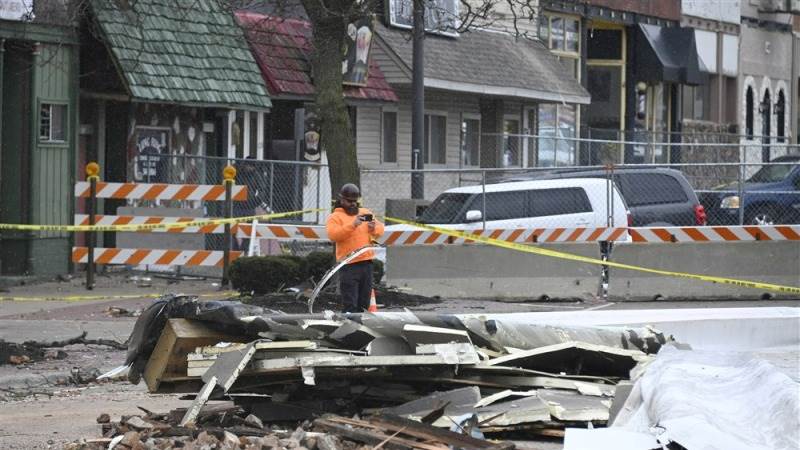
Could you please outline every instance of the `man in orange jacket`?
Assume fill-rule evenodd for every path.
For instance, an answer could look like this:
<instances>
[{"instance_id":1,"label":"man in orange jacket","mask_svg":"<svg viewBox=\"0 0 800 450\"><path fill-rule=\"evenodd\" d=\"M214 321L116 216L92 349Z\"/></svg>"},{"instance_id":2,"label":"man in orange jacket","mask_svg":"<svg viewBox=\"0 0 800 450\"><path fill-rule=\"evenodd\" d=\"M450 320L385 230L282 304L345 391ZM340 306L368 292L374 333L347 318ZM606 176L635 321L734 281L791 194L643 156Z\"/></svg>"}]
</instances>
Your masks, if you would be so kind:
<instances>
[{"instance_id":1,"label":"man in orange jacket","mask_svg":"<svg viewBox=\"0 0 800 450\"><path fill-rule=\"evenodd\" d=\"M340 261L353 251L369 245L373 239L382 235L384 231L384 225L379 221L375 219L371 211L365 208L359 208L358 203L360 192L356 185L348 183L341 187L335 206L334 212L329 216L326 226L329 239L335 243L337 261ZM375 254L370 250L357 257L340 269L340 291L342 296L344 312L359 312L366 311L369 306L373 277L372 260Z\"/></svg>"}]
</instances>

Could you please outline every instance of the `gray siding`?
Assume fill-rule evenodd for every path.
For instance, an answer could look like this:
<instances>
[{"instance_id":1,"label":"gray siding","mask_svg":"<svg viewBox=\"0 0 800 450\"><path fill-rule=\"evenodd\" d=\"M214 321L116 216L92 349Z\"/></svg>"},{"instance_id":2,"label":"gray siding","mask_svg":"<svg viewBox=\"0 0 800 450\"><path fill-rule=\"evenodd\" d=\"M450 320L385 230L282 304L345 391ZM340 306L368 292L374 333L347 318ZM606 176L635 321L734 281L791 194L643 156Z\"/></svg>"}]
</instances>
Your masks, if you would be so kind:
<instances>
[{"instance_id":1,"label":"gray siding","mask_svg":"<svg viewBox=\"0 0 800 450\"><path fill-rule=\"evenodd\" d=\"M391 84L403 84L412 82L410 76L405 69L397 64L394 59L391 58L381 45L376 43L372 48L372 54L371 56L378 65L385 76L387 82Z\"/></svg>"}]
</instances>

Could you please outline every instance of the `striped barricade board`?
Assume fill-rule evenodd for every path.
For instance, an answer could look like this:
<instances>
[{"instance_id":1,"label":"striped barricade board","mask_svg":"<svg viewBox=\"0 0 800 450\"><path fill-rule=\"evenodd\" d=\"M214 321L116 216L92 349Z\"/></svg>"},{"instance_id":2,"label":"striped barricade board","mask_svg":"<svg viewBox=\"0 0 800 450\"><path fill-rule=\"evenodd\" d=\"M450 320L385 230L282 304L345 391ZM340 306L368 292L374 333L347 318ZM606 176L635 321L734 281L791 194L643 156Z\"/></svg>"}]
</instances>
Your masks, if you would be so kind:
<instances>
[{"instance_id":1,"label":"striped barricade board","mask_svg":"<svg viewBox=\"0 0 800 450\"><path fill-rule=\"evenodd\" d=\"M135 216L116 215L95 215L95 225L102 226L129 225L151 225L162 224L183 223L197 221L215 220L214 218L186 217ZM156 232L179 233L219 234L224 233L224 225L211 224L209 225L195 226L175 228L163 228L136 230L136 232ZM74 225L89 225L89 216L84 214L75 214L74 219Z\"/></svg>"},{"instance_id":2,"label":"striped barricade board","mask_svg":"<svg viewBox=\"0 0 800 450\"><path fill-rule=\"evenodd\" d=\"M215 266L222 267L224 251L194 250L159 249L143 249L109 248L96 247L94 251L94 263L99 264L144 265L170 265L193 266ZM88 247L72 247L72 263L88 263ZM231 251L229 257L230 262L241 256L242 252L238 251Z\"/></svg>"},{"instance_id":3,"label":"striped barricade board","mask_svg":"<svg viewBox=\"0 0 800 450\"><path fill-rule=\"evenodd\" d=\"M498 229L476 230L458 230L479 236L502 240L507 242L524 243L554 243L559 242L570 243L610 241L628 240L627 229L622 227L614 228L569 228L539 229ZM471 243L468 239L449 236L440 232L418 229L420 230L388 231L377 240L378 243L389 246L460 244ZM256 228L255 238L286 240L303 240L328 241L327 233L324 226L304 226L265 224L259 224ZM238 224L237 238L250 238L252 234L252 224Z\"/></svg>"},{"instance_id":4,"label":"striped barricade board","mask_svg":"<svg viewBox=\"0 0 800 450\"><path fill-rule=\"evenodd\" d=\"M800 225L772 225L770 226L716 226L694 227L651 227L629 228L633 243L677 243L726 242L780 241L800 241Z\"/></svg>"},{"instance_id":5,"label":"striped barricade board","mask_svg":"<svg viewBox=\"0 0 800 450\"><path fill-rule=\"evenodd\" d=\"M225 201L225 186L221 185L168 184L129 183L97 182L96 189L96 198L103 198L142 200L190 200ZM86 198L90 197L90 182L76 182L74 193L75 197ZM232 188L232 200L237 201L247 200L247 186L235 185Z\"/></svg>"}]
</instances>

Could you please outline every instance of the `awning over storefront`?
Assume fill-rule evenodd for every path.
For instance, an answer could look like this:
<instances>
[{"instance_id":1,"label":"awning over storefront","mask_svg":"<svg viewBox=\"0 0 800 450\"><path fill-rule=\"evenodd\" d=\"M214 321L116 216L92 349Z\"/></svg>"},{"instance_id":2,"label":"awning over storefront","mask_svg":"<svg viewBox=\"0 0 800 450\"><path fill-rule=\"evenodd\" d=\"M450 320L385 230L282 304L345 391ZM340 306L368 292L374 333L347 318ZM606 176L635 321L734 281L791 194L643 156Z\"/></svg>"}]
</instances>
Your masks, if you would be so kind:
<instances>
[{"instance_id":1,"label":"awning over storefront","mask_svg":"<svg viewBox=\"0 0 800 450\"><path fill-rule=\"evenodd\" d=\"M659 26L644 24L639 24L635 45L637 78L642 81L660 82L662 81L693 85L703 84L707 76L701 70L695 40L695 36L692 29L673 27L664 28Z\"/></svg>"}]
</instances>

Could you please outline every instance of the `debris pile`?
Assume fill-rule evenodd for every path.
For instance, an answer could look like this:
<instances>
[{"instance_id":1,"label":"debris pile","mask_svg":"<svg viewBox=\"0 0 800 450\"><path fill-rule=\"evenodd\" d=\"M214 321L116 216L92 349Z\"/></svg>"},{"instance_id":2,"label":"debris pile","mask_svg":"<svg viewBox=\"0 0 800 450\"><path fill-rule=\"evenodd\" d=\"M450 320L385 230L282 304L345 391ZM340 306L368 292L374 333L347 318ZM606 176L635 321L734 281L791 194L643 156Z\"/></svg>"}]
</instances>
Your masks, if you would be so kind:
<instances>
[{"instance_id":1,"label":"debris pile","mask_svg":"<svg viewBox=\"0 0 800 450\"><path fill-rule=\"evenodd\" d=\"M273 314L258 307L232 302L202 303L191 297L175 297L157 301L138 320L129 344L129 378L133 383L143 378L151 392L189 392L193 401L180 418L172 417L169 426L174 430L192 429L192 437L207 423L204 414L210 400L230 401L250 423L284 424L309 422L317 429L367 445L376 445L386 438L386 448L444 448L429 442L448 443L429 439L413 445L406 442L413 424L426 427L426 433L450 429L463 437L501 439L517 433L562 437L565 427L604 426L608 421L618 382L628 379L631 368L649 361L666 341L663 335L649 328L560 326L512 323L465 315L393 313L339 315L329 312L313 315ZM133 431L128 421L106 438ZM220 430L239 429L244 423L219 423ZM365 417L364 422L344 417Z\"/></svg>"},{"instance_id":2,"label":"debris pile","mask_svg":"<svg viewBox=\"0 0 800 450\"><path fill-rule=\"evenodd\" d=\"M177 409L165 414L151 412L142 408L143 415L123 416L119 422L111 422L109 414L101 414L97 419L104 437L75 442L66 446L67 450L98 450L110 448L153 449L181 448L256 449L284 448L288 449L355 450L379 448L406 450L414 449L443 450L454 447L459 448L502 450L516 448L512 443L492 442L391 415L375 415L363 420L332 415L326 415L312 421L305 421L294 427L285 427L281 425L266 425L255 415L246 413L232 402L223 402L216 405L204 407L197 418L197 423L191 427L182 427L177 423L187 410Z\"/></svg>"}]
</instances>

